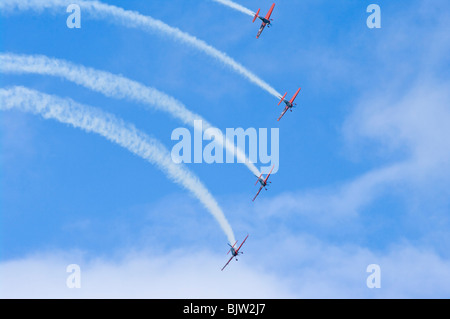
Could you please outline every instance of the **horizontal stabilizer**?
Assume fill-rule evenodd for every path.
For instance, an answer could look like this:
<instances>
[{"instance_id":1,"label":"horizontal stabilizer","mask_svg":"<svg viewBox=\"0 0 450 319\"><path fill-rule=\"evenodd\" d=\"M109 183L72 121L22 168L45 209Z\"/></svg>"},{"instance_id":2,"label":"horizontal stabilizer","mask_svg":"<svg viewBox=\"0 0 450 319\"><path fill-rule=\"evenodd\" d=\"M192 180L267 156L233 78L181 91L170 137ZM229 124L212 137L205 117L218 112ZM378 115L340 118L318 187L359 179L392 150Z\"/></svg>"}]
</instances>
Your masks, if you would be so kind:
<instances>
[{"instance_id":1,"label":"horizontal stabilizer","mask_svg":"<svg viewBox=\"0 0 450 319\"><path fill-rule=\"evenodd\" d=\"M256 182L255 183L256 186L257 184L260 179L262 175L262 173L258 178Z\"/></svg>"},{"instance_id":2,"label":"horizontal stabilizer","mask_svg":"<svg viewBox=\"0 0 450 319\"><path fill-rule=\"evenodd\" d=\"M287 91L281 99L279 103L278 104L278 105L282 104L280 103L283 102L287 94Z\"/></svg>"},{"instance_id":3,"label":"horizontal stabilizer","mask_svg":"<svg viewBox=\"0 0 450 319\"><path fill-rule=\"evenodd\" d=\"M253 23L254 23L256 19L257 19L259 15L260 10L259 8L255 15L253 19Z\"/></svg>"}]
</instances>

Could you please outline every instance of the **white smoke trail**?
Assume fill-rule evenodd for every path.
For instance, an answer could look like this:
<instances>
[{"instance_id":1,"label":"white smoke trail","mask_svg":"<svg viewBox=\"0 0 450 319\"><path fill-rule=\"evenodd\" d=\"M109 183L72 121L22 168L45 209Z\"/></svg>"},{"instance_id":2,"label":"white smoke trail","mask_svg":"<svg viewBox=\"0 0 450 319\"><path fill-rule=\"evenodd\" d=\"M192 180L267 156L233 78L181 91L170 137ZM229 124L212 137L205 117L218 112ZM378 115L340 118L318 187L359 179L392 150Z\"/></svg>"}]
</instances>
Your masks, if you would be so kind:
<instances>
[{"instance_id":1,"label":"white smoke trail","mask_svg":"<svg viewBox=\"0 0 450 319\"><path fill-rule=\"evenodd\" d=\"M4 11L25 10L33 10L40 11L47 9L65 8L72 3L80 5L82 12L88 14L95 19L108 19L108 21L128 27L141 29L145 31L159 31L175 39L192 46L213 57L244 77L251 82L275 97L279 100L283 96L267 83L225 53L220 51L203 41L177 28L170 26L159 20L153 18L149 16L145 16L137 12L123 9L115 6L102 3L98 1L66 0L1 0L0 7Z\"/></svg>"},{"instance_id":2,"label":"white smoke trail","mask_svg":"<svg viewBox=\"0 0 450 319\"><path fill-rule=\"evenodd\" d=\"M217 2L224 5L241 12L248 15L252 17L256 14L255 13L243 6L230 0L211 0Z\"/></svg>"},{"instance_id":3,"label":"white smoke trail","mask_svg":"<svg viewBox=\"0 0 450 319\"><path fill-rule=\"evenodd\" d=\"M157 140L136 129L133 125L124 122L113 115L94 108L79 104L69 99L65 99L43 93L23 87L14 87L7 89L0 89L0 110L18 109L22 111L41 115L44 119L53 119L68 124L86 131L96 133L121 146L140 157L155 165L166 174L169 179L185 188L194 195L215 218L231 243L235 242L234 233L223 212L214 198L200 180L182 164L176 164L172 161L169 151Z\"/></svg>"},{"instance_id":4,"label":"white smoke trail","mask_svg":"<svg viewBox=\"0 0 450 319\"><path fill-rule=\"evenodd\" d=\"M202 128L207 138L212 139L207 130L213 126L199 115L194 113L187 109L183 103L155 89L121 76L71 63L64 60L51 58L40 55L21 55L6 53L0 53L0 72L7 73L31 73L45 75L58 76L87 88L101 93L109 97L122 99L123 98L139 102L154 108L168 113L175 118L190 126L194 127L194 120L201 120L203 125ZM235 144L223 135L215 140L221 147L225 147L230 153L235 155L238 163L244 163L251 172L258 177L261 174L254 164L249 161L244 151L234 145Z\"/></svg>"}]
</instances>

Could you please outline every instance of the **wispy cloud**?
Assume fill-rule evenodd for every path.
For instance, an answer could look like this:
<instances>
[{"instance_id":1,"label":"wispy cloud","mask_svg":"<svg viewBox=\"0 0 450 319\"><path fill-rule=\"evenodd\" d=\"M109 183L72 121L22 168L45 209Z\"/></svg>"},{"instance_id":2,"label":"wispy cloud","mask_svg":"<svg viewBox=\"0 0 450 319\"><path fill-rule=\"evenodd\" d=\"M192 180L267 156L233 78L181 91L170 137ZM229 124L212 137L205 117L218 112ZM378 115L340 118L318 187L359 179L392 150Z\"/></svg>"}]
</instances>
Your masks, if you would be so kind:
<instances>
[{"instance_id":1,"label":"wispy cloud","mask_svg":"<svg viewBox=\"0 0 450 319\"><path fill-rule=\"evenodd\" d=\"M352 152L362 152L362 160L370 159L366 149L372 150L369 154L379 153L375 149L382 149L380 156L386 164L375 167L358 176L333 185L326 185L320 188L290 191L262 203L266 214L275 216L281 212L300 214L320 223L331 224L338 219L359 217L363 210L384 196L392 194L402 195L405 201L409 201L407 193L414 193L415 200L420 201L423 193L423 201L428 200L430 191L436 194L446 193L450 182L450 143L446 136L450 136L450 128L447 124L450 120L450 84L431 82L412 86L410 90L399 96L380 97L376 95L360 103L346 121L343 131ZM370 146L356 147L357 143L370 143Z\"/></svg>"},{"instance_id":2,"label":"wispy cloud","mask_svg":"<svg viewBox=\"0 0 450 319\"><path fill-rule=\"evenodd\" d=\"M449 10L440 10L438 6L430 6L426 1L417 1L399 14L402 18L382 27L379 38L368 37L368 48L375 48L374 52L369 52L372 62L366 75L347 70L346 75L353 74L355 78L345 83L360 82L358 96L342 124L340 132L345 156L368 162L365 172L345 179L340 182L313 189L294 190L281 195L267 203L268 212L294 212L303 214L321 222L327 223L340 217L357 217L366 208L384 196L391 194L402 194L405 203L411 199L406 194L414 194L414 198L422 202L428 201L430 191L436 194L446 194L450 180L450 140L445 137L450 136L450 108L450 83L447 76L442 77L442 72L448 71L448 50L450 46L450 36L444 32ZM390 12L397 9L397 4L389 7ZM343 62L353 64L350 59L344 57ZM415 23L418 19L427 23L423 25Z\"/></svg>"}]
</instances>

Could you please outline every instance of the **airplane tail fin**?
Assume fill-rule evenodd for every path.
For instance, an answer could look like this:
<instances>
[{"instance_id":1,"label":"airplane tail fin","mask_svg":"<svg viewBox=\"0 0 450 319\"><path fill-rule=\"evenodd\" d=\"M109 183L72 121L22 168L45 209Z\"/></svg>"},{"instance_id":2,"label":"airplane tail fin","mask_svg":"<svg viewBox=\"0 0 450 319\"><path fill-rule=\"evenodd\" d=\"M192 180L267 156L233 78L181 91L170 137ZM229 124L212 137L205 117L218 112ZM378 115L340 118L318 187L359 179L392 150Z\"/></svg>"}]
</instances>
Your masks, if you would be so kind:
<instances>
[{"instance_id":1,"label":"airplane tail fin","mask_svg":"<svg viewBox=\"0 0 450 319\"><path fill-rule=\"evenodd\" d=\"M279 102L278 105L280 105L282 101L283 101L287 94L287 92L286 92Z\"/></svg>"},{"instance_id":2,"label":"airplane tail fin","mask_svg":"<svg viewBox=\"0 0 450 319\"><path fill-rule=\"evenodd\" d=\"M254 23L256 19L257 19L259 15L260 10L259 8L255 15L253 19L253 23Z\"/></svg>"},{"instance_id":3,"label":"airplane tail fin","mask_svg":"<svg viewBox=\"0 0 450 319\"><path fill-rule=\"evenodd\" d=\"M256 186L258 182L262 175L262 173L258 178L256 182L255 183Z\"/></svg>"}]
</instances>

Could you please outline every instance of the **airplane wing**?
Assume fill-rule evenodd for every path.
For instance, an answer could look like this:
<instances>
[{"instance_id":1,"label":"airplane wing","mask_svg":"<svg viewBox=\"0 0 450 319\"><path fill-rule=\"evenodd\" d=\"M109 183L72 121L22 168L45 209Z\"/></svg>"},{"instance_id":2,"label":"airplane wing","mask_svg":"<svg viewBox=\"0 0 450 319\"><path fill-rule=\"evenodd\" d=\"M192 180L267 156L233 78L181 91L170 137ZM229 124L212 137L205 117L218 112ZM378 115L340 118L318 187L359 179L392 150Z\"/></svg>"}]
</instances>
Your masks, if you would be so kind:
<instances>
[{"instance_id":1,"label":"airplane wing","mask_svg":"<svg viewBox=\"0 0 450 319\"><path fill-rule=\"evenodd\" d=\"M233 255L223 267L221 270L223 271L225 268L234 257Z\"/></svg>"},{"instance_id":2,"label":"airplane wing","mask_svg":"<svg viewBox=\"0 0 450 319\"><path fill-rule=\"evenodd\" d=\"M255 196L252 201L254 201L259 194L263 187L262 185Z\"/></svg>"},{"instance_id":3,"label":"airplane wing","mask_svg":"<svg viewBox=\"0 0 450 319\"><path fill-rule=\"evenodd\" d=\"M241 244L237 249L236 251L237 253L245 242L249 235L248 234Z\"/></svg>"},{"instance_id":4,"label":"airplane wing","mask_svg":"<svg viewBox=\"0 0 450 319\"><path fill-rule=\"evenodd\" d=\"M267 176L266 177L264 181L266 183L270 175L271 174L274 167L274 165L273 165L271 170Z\"/></svg>"},{"instance_id":5,"label":"airplane wing","mask_svg":"<svg viewBox=\"0 0 450 319\"><path fill-rule=\"evenodd\" d=\"M275 5L275 3L273 3L269 11L265 17L265 19L269 20L272 13L274 9Z\"/></svg>"},{"instance_id":6,"label":"airplane wing","mask_svg":"<svg viewBox=\"0 0 450 319\"><path fill-rule=\"evenodd\" d=\"M302 88L299 88L294 95L290 101L291 105L292 104L299 93L301 89Z\"/></svg>"},{"instance_id":7,"label":"airplane wing","mask_svg":"<svg viewBox=\"0 0 450 319\"><path fill-rule=\"evenodd\" d=\"M266 25L267 24L263 22L261 25L261 26L257 34L256 38L260 38L259 37L264 29Z\"/></svg>"},{"instance_id":8,"label":"airplane wing","mask_svg":"<svg viewBox=\"0 0 450 319\"><path fill-rule=\"evenodd\" d=\"M282 118L289 108L287 105L284 110L281 114L277 121L280 121L281 117Z\"/></svg>"}]
</instances>

